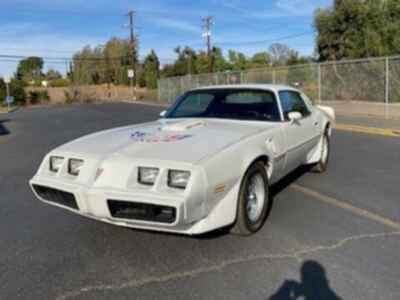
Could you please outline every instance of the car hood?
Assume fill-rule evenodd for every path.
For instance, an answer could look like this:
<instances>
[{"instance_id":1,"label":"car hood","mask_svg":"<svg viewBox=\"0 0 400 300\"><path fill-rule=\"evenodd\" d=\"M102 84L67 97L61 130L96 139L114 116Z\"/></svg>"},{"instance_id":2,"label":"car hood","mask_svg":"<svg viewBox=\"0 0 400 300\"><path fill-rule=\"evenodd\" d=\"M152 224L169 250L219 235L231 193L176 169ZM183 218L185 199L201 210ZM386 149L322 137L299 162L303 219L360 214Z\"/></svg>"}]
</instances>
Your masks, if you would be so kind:
<instances>
[{"instance_id":1,"label":"car hood","mask_svg":"<svg viewBox=\"0 0 400 300\"><path fill-rule=\"evenodd\" d=\"M226 147L239 141L246 137L267 129L275 127L273 123L268 123L227 120L203 119L162 119L149 123L125 127L100 132L75 140L56 149L59 151L84 155L96 155L100 156L117 155L125 156L130 158L139 159L167 160L174 161L193 163L213 154L218 152Z\"/></svg>"}]
</instances>

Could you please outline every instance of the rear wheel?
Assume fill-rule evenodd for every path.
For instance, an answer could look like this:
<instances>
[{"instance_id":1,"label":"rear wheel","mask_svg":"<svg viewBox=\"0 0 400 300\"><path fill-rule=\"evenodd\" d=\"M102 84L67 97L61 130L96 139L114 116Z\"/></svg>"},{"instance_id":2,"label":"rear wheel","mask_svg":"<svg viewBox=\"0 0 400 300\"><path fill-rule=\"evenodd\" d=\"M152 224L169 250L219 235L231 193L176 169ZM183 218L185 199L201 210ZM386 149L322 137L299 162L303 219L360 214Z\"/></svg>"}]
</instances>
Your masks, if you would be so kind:
<instances>
[{"instance_id":1,"label":"rear wheel","mask_svg":"<svg viewBox=\"0 0 400 300\"><path fill-rule=\"evenodd\" d=\"M264 162L257 162L251 166L246 173L242 181L239 193L237 215L236 222L231 232L241 235L250 235L258 231L262 226L265 220L270 202L268 179L266 172Z\"/></svg>"},{"instance_id":2,"label":"rear wheel","mask_svg":"<svg viewBox=\"0 0 400 300\"><path fill-rule=\"evenodd\" d=\"M330 141L327 129L322 138L321 156L320 160L317 164L313 166L312 171L319 173L322 173L326 171L328 166L329 159L330 153Z\"/></svg>"}]
</instances>

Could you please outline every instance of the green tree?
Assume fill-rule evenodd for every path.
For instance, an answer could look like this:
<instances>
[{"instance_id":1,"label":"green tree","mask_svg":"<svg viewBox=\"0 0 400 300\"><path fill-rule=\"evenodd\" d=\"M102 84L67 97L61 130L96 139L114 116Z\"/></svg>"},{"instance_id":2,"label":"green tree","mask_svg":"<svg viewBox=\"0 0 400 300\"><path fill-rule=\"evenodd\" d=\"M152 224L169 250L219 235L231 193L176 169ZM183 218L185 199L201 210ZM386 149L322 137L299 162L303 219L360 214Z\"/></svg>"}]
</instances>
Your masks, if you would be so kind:
<instances>
[{"instance_id":1,"label":"green tree","mask_svg":"<svg viewBox=\"0 0 400 300\"><path fill-rule=\"evenodd\" d=\"M103 78L103 82L118 84L127 84L129 81L127 75L128 69L132 69L132 60L134 65L138 64L136 49L132 50L130 44L127 40L115 38L111 38L106 44L103 50L103 54L105 59L105 64L103 74L105 78Z\"/></svg>"},{"instance_id":2,"label":"green tree","mask_svg":"<svg viewBox=\"0 0 400 300\"><path fill-rule=\"evenodd\" d=\"M177 55L177 59L173 65L174 72L173 70L173 76L181 76L189 74L196 74L197 72L197 56L195 50L187 46L183 48L182 47L178 47L174 50Z\"/></svg>"},{"instance_id":3,"label":"green tree","mask_svg":"<svg viewBox=\"0 0 400 300\"><path fill-rule=\"evenodd\" d=\"M160 65L158 57L154 50L151 50L150 54L148 54L144 61L144 68L145 72L146 84L147 88L152 89L156 89L157 87L157 82L159 77L159 73Z\"/></svg>"},{"instance_id":4,"label":"green tree","mask_svg":"<svg viewBox=\"0 0 400 300\"><path fill-rule=\"evenodd\" d=\"M383 1L369 0L362 1L346 0L337 0L332 8L318 10L315 16L314 25L318 34L316 46L320 61L331 60L338 60L348 58L359 58L375 56L382 56L398 54L400 51L400 39L398 33L400 29L400 2L397 0L387 0Z\"/></svg>"},{"instance_id":5,"label":"green tree","mask_svg":"<svg viewBox=\"0 0 400 300\"><path fill-rule=\"evenodd\" d=\"M69 76L72 81L78 84L100 84L105 83L124 84L128 84L129 80L127 74L128 69L132 69L132 65L137 65L139 68L139 62L137 56L137 49L131 47L129 41L122 39L112 38L103 46L98 46L94 48L87 46L73 56L73 62Z\"/></svg>"},{"instance_id":6,"label":"green tree","mask_svg":"<svg viewBox=\"0 0 400 300\"><path fill-rule=\"evenodd\" d=\"M14 97L15 98L15 102L21 104L25 103L26 98L25 89L25 83L21 80L16 79L12 79L10 85L10 95ZM4 104L4 103L6 96L6 85L3 79L0 79L0 104Z\"/></svg>"},{"instance_id":7,"label":"green tree","mask_svg":"<svg viewBox=\"0 0 400 300\"><path fill-rule=\"evenodd\" d=\"M18 65L16 75L17 75L17 79L25 81L27 83L32 83L41 79L43 66L44 64L43 59L39 57L28 57L28 58L21 60Z\"/></svg>"},{"instance_id":8,"label":"green tree","mask_svg":"<svg viewBox=\"0 0 400 300\"><path fill-rule=\"evenodd\" d=\"M295 56L297 55L295 51L286 45L284 44L279 43L275 43L270 46L269 51L271 58L272 64L275 66L280 66L287 65L290 58Z\"/></svg>"},{"instance_id":9,"label":"green tree","mask_svg":"<svg viewBox=\"0 0 400 300\"><path fill-rule=\"evenodd\" d=\"M56 70L52 69L49 69L46 73L44 77L45 77L46 80L51 81L55 80L62 79L62 76L60 72Z\"/></svg>"},{"instance_id":10,"label":"green tree","mask_svg":"<svg viewBox=\"0 0 400 300\"><path fill-rule=\"evenodd\" d=\"M230 69L233 70L237 71L242 70L246 70L249 66L247 58L243 53L234 51L235 50L229 50L228 53L228 57L230 65Z\"/></svg>"},{"instance_id":11,"label":"green tree","mask_svg":"<svg viewBox=\"0 0 400 300\"><path fill-rule=\"evenodd\" d=\"M213 49L213 72L223 72L229 69L229 64L223 55L222 49L217 47L216 47L214 48Z\"/></svg>"},{"instance_id":12,"label":"green tree","mask_svg":"<svg viewBox=\"0 0 400 300\"><path fill-rule=\"evenodd\" d=\"M250 62L250 67L253 68L261 68L268 67L271 63L271 57L269 53L265 51L264 52L260 52L256 53L251 57Z\"/></svg>"},{"instance_id":13,"label":"green tree","mask_svg":"<svg viewBox=\"0 0 400 300\"><path fill-rule=\"evenodd\" d=\"M209 71L209 57L207 53L207 52L200 50L197 54L196 67L197 73L202 74L208 73Z\"/></svg>"}]
</instances>

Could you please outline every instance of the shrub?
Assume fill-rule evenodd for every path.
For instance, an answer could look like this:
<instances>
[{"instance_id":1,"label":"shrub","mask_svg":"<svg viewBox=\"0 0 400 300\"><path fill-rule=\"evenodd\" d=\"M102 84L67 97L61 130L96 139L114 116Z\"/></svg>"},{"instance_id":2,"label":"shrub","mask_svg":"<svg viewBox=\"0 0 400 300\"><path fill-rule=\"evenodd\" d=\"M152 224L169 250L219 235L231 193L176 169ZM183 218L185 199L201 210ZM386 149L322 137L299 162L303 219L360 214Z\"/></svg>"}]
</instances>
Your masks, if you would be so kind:
<instances>
[{"instance_id":1,"label":"shrub","mask_svg":"<svg viewBox=\"0 0 400 300\"><path fill-rule=\"evenodd\" d=\"M13 79L10 84L10 92L11 96L13 96L15 100L15 103L20 104L24 104L26 96L24 88L25 85L23 81L19 80ZM1 79L0 80L0 103L1 103L5 102L6 94L6 86L5 82Z\"/></svg>"},{"instance_id":2,"label":"shrub","mask_svg":"<svg viewBox=\"0 0 400 300\"><path fill-rule=\"evenodd\" d=\"M69 80L61 78L60 79L56 79L51 81L49 85L51 87L65 87L69 85L70 84Z\"/></svg>"},{"instance_id":3,"label":"shrub","mask_svg":"<svg viewBox=\"0 0 400 300\"><path fill-rule=\"evenodd\" d=\"M65 102L66 104L77 103L92 103L96 102L96 100L95 93L90 93L86 92L84 88L82 88L70 87L70 88L64 91L65 97Z\"/></svg>"},{"instance_id":4,"label":"shrub","mask_svg":"<svg viewBox=\"0 0 400 300\"><path fill-rule=\"evenodd\" d=\"M32 90L34 91L29 91L29 95L30 103L33 104L41 103L50 101L50 98L47 91L45 90Z\"/></svg>"}]
</instances>

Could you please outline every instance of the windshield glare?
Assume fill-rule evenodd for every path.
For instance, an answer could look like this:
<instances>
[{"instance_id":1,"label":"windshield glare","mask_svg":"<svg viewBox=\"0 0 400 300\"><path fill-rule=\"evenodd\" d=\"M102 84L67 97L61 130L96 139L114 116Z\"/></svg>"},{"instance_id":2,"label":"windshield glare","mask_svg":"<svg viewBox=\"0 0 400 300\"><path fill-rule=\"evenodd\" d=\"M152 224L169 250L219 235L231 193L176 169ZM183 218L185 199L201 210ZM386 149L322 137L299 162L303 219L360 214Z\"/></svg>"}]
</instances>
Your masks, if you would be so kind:
<instances>
[{"instance_id":1,"label":"windshield glare","mask_svg":"<svg viewBox=\"0 0 400 300\"><path fill-rule=\"evenodd\" d=\"M170 110L167 114L166 118L220 118L244 120L271 121L280 121L280 115L276 98L273 92L262 90L234 89L217 89L215 90L205 90L189 92L183 96L177 102Z\"/></svg>"}]
</instances>

